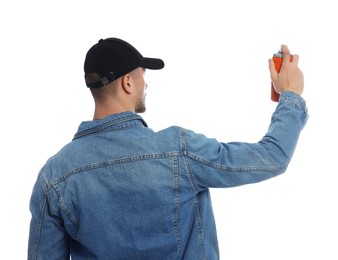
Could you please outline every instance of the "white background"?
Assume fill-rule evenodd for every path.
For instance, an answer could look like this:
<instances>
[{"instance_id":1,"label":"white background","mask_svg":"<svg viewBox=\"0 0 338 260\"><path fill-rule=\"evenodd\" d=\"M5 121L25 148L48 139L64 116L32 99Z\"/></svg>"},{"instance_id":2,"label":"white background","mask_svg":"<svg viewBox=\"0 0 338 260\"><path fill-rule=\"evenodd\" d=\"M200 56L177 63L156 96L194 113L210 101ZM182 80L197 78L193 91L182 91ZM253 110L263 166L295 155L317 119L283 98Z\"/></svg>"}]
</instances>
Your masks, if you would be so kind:
<instances>
[{"instance_id":1,"label":"white background","mask_svg":"<svg viewBox=\"0 0 338 260\"><path fill-rule=\"evenodd\" d=\"M79 123L92 118L94 105L83 79L83 62L87 50L101 38L118 37L128 41L145 56L162 58L167 65L160 71L147 71L147 111L143 116L151 128L158 130L173 125L180 125L224 142L233 141L257 142L264 134L277 103L270 102L270 86L268 59L285 43L293 53L300 55L300 66L305 76L305 88L303 96L307 102L310 118L301 136L292 162L284 175L262 183L229 189L212 190L214 208L218 231L221 258L234 260L251 259L269 260L274 259L338 259L337 164L337 32L338 19L334 1L258 0L216 1L184 0L104 1L63 1L14 0L0 2L1 39L0 44L1 98L1 169L0 196L1 214L0 218L1 259L26 259L30 218L29 198L39 170L46 160L72 139Z\"/></svg>"}]
</instances>

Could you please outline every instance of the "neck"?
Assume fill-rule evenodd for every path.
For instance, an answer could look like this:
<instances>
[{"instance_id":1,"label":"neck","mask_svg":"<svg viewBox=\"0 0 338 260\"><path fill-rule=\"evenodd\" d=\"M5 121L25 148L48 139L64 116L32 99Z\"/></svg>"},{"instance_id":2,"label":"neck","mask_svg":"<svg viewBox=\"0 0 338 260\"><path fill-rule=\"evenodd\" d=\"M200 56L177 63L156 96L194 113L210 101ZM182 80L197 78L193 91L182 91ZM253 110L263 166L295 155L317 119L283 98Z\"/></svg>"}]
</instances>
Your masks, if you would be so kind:
<instances>
[{"instance_id":1,"label":"neck","mask_svg":"<svg viewBox=\"0 0 338 260\"><path fill-rule=\"evenodd\" d=\"M112 114L116 114L129 111L130 112L134 112L135 114L135 110L133 109L121 106L116 106L107 108L101 107L97 107L96 105L94 113L93 120L98 120L103 118L107 116Z\"/></svg>"}]
</instances>

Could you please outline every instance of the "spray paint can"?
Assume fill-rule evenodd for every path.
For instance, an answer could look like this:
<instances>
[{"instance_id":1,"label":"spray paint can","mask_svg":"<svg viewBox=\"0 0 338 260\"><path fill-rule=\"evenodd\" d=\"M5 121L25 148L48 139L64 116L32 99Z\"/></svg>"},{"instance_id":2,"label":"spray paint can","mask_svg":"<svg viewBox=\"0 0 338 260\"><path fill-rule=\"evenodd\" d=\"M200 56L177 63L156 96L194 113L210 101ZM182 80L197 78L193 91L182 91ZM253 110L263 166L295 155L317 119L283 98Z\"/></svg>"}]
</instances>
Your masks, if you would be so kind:
<instances>
[{"instance_id":1,"label":"spray paint can","mask_svg":"<svg viewBox=\"0 0 338 260\"><path fill-rule=\"evenodd\" d=\"M283 55L282 50L279 50L278 52L273 55L273 62L274 60L275 67L278 73L279 73L281 68L283 59ZM280 94L276 92L274 86L272 82L271 83L271 100L277 102L279 101L279 98ZM293 57L294 56L290 55L290 61L292 61Z\"/></svg>"}]
</instances>

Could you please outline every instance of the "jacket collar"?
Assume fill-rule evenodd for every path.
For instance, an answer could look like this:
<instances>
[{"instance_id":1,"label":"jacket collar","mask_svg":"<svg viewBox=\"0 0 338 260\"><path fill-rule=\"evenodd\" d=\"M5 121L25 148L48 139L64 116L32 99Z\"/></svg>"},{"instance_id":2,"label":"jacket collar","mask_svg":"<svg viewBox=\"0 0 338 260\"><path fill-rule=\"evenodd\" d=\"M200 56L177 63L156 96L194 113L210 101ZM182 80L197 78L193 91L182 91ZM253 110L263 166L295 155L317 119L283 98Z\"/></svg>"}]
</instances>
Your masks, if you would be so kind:
<instances>
[{"instance_id":1,"label":"jacket collar","mask_svg":"<svg viewBox=\"0 0 338 260\"><path fill-rule=\"evenodd\" d=\"M109 127L113 127L115 125L119 125L132 121L139 121L139 124L145 126L143 127L148 127L147 123L144 120L141 116L132 112L124 112L116 114L112 114L102 119L98 120L87 121L83 121L80 125L77 132L74 136L73 140L88 135L101 131Z\"/></svg>"}]
</instances>

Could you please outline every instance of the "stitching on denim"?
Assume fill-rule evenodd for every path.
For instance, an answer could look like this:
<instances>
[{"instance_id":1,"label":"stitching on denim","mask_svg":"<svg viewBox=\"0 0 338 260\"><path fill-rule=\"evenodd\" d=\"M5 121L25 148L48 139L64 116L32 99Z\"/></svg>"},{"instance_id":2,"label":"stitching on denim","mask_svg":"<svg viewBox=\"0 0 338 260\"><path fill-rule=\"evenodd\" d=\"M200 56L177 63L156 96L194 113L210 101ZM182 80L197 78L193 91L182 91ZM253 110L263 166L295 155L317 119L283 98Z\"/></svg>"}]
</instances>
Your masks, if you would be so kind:
<instances>
[{"instance_id":1,"label":"stitching on denim","mask_svg":"<svg viewBox=\"0 0 338 260\"><path fill-rule=\"evenodd\" d=\"M174 156L173 160L174 186L174 192L175 204L174 223L174 230L177 243L177 257L180 253L180 235L178 221L179 223L178 217L179 213L178 215L180 205L179 196L179 180L178 171L179 173L178 158Z\"/></svg>"},{"instance_id":2,"label":"stitching on denim","mask_svg":"<svg viewBox=\"0 0 338 260\"><path fill-rule=\"evenodd\" d=\"M89 133L83 134L84 135L74 137L73 140L75 140L79 138L85 137L90 135L95 134L107 132L123 130L128 128L140 125L143 126L143 124L139 122L134 122L136 123L131 123L127 125L120 125L112 126L108 126L96 131L90 131Z\"/></svg>"},{"instance_id":3,"label":"stitching on denim","mask_svg":"<svg viewBox=\"0 0 338 260\"><path fill-rule=\"evenodd\" d=\"M182 153L185 156L187 153L187 151L185 137L185 133L184 129L180 129L179 135L180 139L180 145Z\"/></svg>"},{"instance_id":4,"label":"stitching on denim","mask_svg":"<svg viewBox=\"0 0 338 260\"><path fill-rule=\"evenodd\" d=\"M187 159L188 152L186 148L185 134L184 136L185 131L182 129L181 128L180 135L180 141L182 152L188 175L189 178L191 182L193 188L196 193L200 192L200 190L194 178L193 173L188 160Z\"/></svg>"},{"instance_id":5,"label":"stitching on denim","mask_svg":"<svg viewBox=\"0 0 338 260\"><path fill-rule=\"evenodd\" d=\"M61 193L56 185L52 185L53 189L57 195L58 200L58 204L61 209L75 226L77 225L77 221L76 219L71 213L68 209L63 202Z\"/></svg>"},{"instance_id":6,"label":"stitching on denim","mask_svg":"<svg viewBox=\"0 0 338 260\"><path fill-rule=\"evenodd\" d=\"M35 233L35 238L33 254L32 258L33 260L37 259L38 250L40 241L42 221L44 216L44 213L47 202L47 196L48 184L46 179L43 173L44 172L44 168L43 166L38 175L38 179L42 182L42 189L44 194L43 196L42 203L40 207L39 214L39 218L37 222Z\"/></svg>"},{"instance_id":7,"label":"stitching on denim","mask_svg":"<svg viewBox=\"0 0 338 260\"><path fill-rule=\"evenodd\" d=\"M109 121L98 126L94 128L88 129L80 132L78 136L82 136L81 133L84 135L86 135L86 133L89 133L99 131L107 127L120 123L134 119L139 118L139 116L135 115L128 115L130 116L126 116L118 118L114 120Z\"/></svg>"},{"instance_id":8,"label":"stitching on denim","mask_svg":"<svg viewBox=\"0 0 338 260\"><path fill-rule=\"evenodd\" d=\"M35 234L34 248L33 253L32 260L36 260L37 258L38 250L40 242L41 230L43 228L41 228L44 215L44 213L47 201L46 194L44 194L43 199L43 201L39 211L39 217L38 221L36 225Z\"/></svg>"},{"instance_id":9,"label":"stitching on denim","mask_svg":"<svg viewBox=\"0 0 338 260\"><path fill-rule=\"evenodd\" d=\"M92 128L78 132L74 137L73 140L87 135L102 131L102 130L106 128L117 124L120 123L136 119L137 119L143 122L141 123L137 123L141 125L147 126L146 122L139 116L137 115L128 115L130 116L126 116L118 118L114 120L109 121L98 126L94 128Z\"/></svg>"},{"instance_id":10,"label":"stitching on denim","mask_svg":"<svg viewBox=\"0 0 338 260\"><path fill-rule=\"evenodd\" d=\"M302 99L296 98L295 97L297 94L294 93L289 91L287 91L281 95L280 100L280 101L283 101L294 104L296 106L301 109L305 111L307 110L306 107L305 103ZM283 102L280 102L280 103L281 104Z\"/></svg>"},{"instance_id":11,"label":"stitching on denim","mask_svg":"<svg viewBox=\"0 0 338 260\"><path fill-rule=\"evenodd\" d=\"M185 155L184 160L186 167L189 179L195 192L198 193L200 192L200 189L197 184L193 175L193 173L190 165L188 159L187 161L187 157Z\"/></svg>"},{"instance_id":12,"label":"stitching on denim","mask_svg":"<svg viewBox=\"0 0 338 260\"><path fill-rule=\"evenodd\" d=\"M109 167L114 165L130 163L144 160L155 159L160 159L180 156L181 155L177 152L165 152L167 153L155 154L148 154L136 156L119 158L107 161L95 163L90 164L79 167L78 167L67 172L62 176L50 182L48 189L49 190L55 186L63 182L67 179L73 175L90 170L101 168Z\"/></svg>"},{"instance_id":13,"label":"stitching on denim","mask_svg":"<svg viewBox=\"0 0 338 260\"><path fill-rule=\"evenodd\" d=\"M107 127L99 131L95 132L96 133L108 132L120 130L132 127L134 126L143 125L143 124L139 122L134 122L136 123L131 123L127 125L120 125L109 127Z\"/></svg>"},{"instance_id":14,"label":"stitching on denim","mask_svg":"<svg viewBox=\"0 0 338 260\"><path fill-rule=\"evenodd\" d=\"M230 167L226 166L216 163L210 161L204 158L198 156L192 153L188 153L188 157L194 160L204 164L213 168L215 168L223 171L232 172L237 172L256 171L273 171L277 172L283 170L287 168L288 162L287 162L283 164L278 167L271 167L265 166L257 167L259 166L235 167Z\"/></svg>"},{"instance_id":15,"label":"stitching on denim","mask_svg":"<svg viewBox=\"0 0 338 260\"><path fill-rule=\"evenodd\" d=\"M298 108L302 109L303 111L304 109L300 102L297 101L292 98L287 97L283 97L282 99L281 97L281 101L283 101L287 103L292 104Z\"/></svg>"},{"instance_id":16,"label":"stitching on denim","mask_svg":"<svg viewBox=\"0 0 338 260\"><path fill-rule=\"evenodd\" d=\"M201 247L202 259L206 259L206 252L204 243L203 234L203 228L201 219L199 210L198 203L197 199L195 199L194 204L195 209L196 223L198 228L199 240Z\"/></svg>"}]
</instances>

